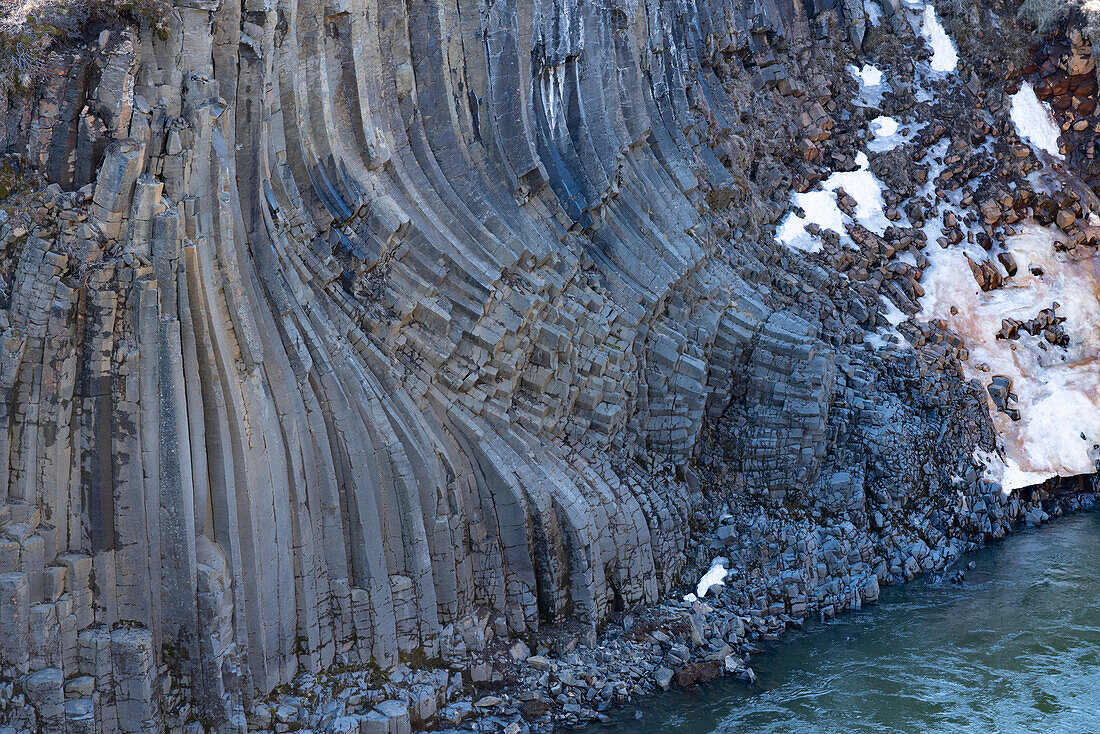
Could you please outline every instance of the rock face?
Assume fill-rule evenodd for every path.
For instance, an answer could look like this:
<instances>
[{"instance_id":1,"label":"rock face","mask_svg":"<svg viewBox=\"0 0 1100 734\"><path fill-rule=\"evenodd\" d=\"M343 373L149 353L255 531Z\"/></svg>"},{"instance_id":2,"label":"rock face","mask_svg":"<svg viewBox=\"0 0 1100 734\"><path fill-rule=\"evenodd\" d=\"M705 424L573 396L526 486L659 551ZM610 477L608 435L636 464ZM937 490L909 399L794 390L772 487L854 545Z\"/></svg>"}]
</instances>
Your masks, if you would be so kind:
<instances>
[{"instance_id":1,"label":"rock face","mask_svg":"<svg viewBox=\"0 0 1100 734\"><path fill-rule=\"evenodd\" d=\"M856 45L891 32L914 39L904 22L870 28L861 3L619 1L287 2L178 1L161 35L119 23L99 27L57 52L35 91L0 90L0 144L42 188L0 213L4 285L0 364L0 677L19 681L27 704L4 713L13 724L49 731L138 732L202 721L217 731L242 730L255 702L302 671L437 657L483 644L486 625L502 638L572 621L591 630L613 611L656 603L700 560L688 543L715 482L774 511L813 506L866 523L864 497L903 508L909 496L945 491L954 471L977 489L973 447L993 448L983 387L962 381L957 345L926 325L915 351L872 351L863 336L879 324L879 290L911 305L919 294L910 268L873 268L851 279L772 242L790 188L817 180L806 162L845 160L832 93L855 85L843 67ZM434 702L370 714L381 730L434 716ZM717 662L690 673L697 679L719 674ZM868 248L893 246L865 231Z\"/></svg>"}]
</instances>

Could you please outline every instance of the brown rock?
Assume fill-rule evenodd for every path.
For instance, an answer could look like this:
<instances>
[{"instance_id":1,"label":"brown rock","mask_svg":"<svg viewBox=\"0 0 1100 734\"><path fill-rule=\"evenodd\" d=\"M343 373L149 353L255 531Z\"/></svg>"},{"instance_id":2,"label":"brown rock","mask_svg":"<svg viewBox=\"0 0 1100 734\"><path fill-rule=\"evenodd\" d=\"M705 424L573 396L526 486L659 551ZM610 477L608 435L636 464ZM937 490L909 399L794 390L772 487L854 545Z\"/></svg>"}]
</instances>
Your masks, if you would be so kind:
<instances>
[{"instance_id":1,"label":"brown rock","mask_svg":"<svg viewBox=\"0 0 1100 734\"><path fill-rule=\"evenodd\" d=\"M998 223L1002 217L1002 210L1000 204L993 200L988 200L981 203L980 209L987 223L994 225Z\"/></svg>"},{"instance_id":2,"label":"brown rock","mask_svg":"<svg viewBox=\"0 0 1100 734\"><path fill-rule=\"evenodd\" d=\"M1060 209L1055 216L1055 223L1061 230L1066 230L1073 225L1076 220L1076 216L1073 212L1066 209Z\"/></svg>"},{"instance_id":3,"label":"brown rock","mask_svg":"<svg viewBox=\"0 0 1100 734\"><path fill-rule=\"evenodd\" d=\"M722 674L722 663L718 661L699 661L684 665L675 672L674 678L677 686L686 687L698 683L706 683L714 680Z\"/></svg>"},{"instance_id":4,"label":"brown rock","mask_svg":"<svg viewBox=\"0 0 1100 734\"><path fill-rule=\"evenodd\" d=\"M1043 226L1047 226L1053 223L1059 209L1052 199L1044 195L1038 195L1033 204L1033 216L1036 222Z\"/></svg>"},{"instance_id":5,"label":"brown rock","mask_svg":"<svg viewBox=\"0 0 1100 734\"><path fill-rule=\"evenodd\" d=\"M983 260L979 263L975 263L968 255L967 259L973 274L982 291L988 291L993 290L1002 286L1002 277L1000 273L992 263Z\"/></svg>"},{"instance_id":6,"label":"brown rock","mask_svg":"<svg viewBox=\"0 0 1100 734\"><path fill-rule=\"evenodd\" d=\"M1012 340L1018 338L1019 334L1019 330L1021 323L1016 319L1006 318L1002 320L1001 329L996 333L995 338L1000 339Z\"/></svg>"},{"instance_id":7,"label":"brown rock","mask_svg":"<svg viewBox=\"0 0 1100 734\"><path fill-rule=\"evenodd\" d=\"M821 158L821 151L814 142L804 137L799 144L799 148L800 154L804 160L811 162L820 162Z\"/></svg>"},{"instance_id":8,"label":"brown rock","mask_svg":"<svg viewBox=\"0 0 1100 734\"><path fill-rule=\"evenodd\" d=\"M1095 62L1092 56L1092 47L1085 35L1080 29L1075 28L1066 33L1071 43L1071 53L1066 65L1068 73L1072 76L1079 77L1085 75L1091 75L1095 68Z\"/></svg>"},{"instance_id":9,"label":"brown rock","mask_svg":"<svg viewBox=\"0 0 1100 734\"><path fill-rule=\"evenodd\" d=\"M1069 76L1063 73L1059 73L1049 77L1050 85L1050 95L1056 97L1068 93L1070 88L1070 81Z\"/></svg>"},{"instance_id":10,"label":"brown rock","mask_svg":"<svg viewBox=\"0 0 1100 734\"><path fill-rule=\"evenodd\" d=\"M1070 88L1074 96L1081 97L1087 97L1096 94L1097 90L1097 83L1093 74L1089 73L1088 74L1076 75L1070 77Z\"/></svg>"}]
</instances>

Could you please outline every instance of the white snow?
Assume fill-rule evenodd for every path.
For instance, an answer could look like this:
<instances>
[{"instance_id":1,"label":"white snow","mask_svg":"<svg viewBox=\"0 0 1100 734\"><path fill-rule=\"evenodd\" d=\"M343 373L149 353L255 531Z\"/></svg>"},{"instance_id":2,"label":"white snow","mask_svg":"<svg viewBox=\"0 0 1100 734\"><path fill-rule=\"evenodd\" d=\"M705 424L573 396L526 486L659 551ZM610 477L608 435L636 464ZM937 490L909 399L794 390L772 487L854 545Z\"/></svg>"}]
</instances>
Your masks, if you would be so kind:
<instances>
[{"instance_id":1,"label":"white snow","mask_svg":"<svg viewBox=\"0 0 1100 734\"><path fill-rule=\"evenodd\" d=\"M1008 238L1005 244L1016 260L1019 272L1000 289L982 293L969 270L963 248L942 249L931 244L925 251L931 263L923 277L922 318L944 318L964 339L971 357L964 364L965 374L987 386L994 374L1010 377L1022 419L1015 423L988 400L1000 447L1004 449L1003 465L995 478L1006 491L1029 486L1055 475L1070 476L1094 472L1100 438L1100 299L1094 286L1100 279L1100 259L1053 251L1053 243L1061 234L1031 223L1023 225L1021 233ZM1056 301L1061 305L1056 312L1067 319L1063 326L1071 342L1067 348L1056 347L1023 331L1017 341L996 340L1002 317L1026 321ZM1030 273L1032 265L1043 270L1040 276ZM958 307L955 316L950 313L951 305ZM985 363L989 371L977 369Z\"/></svg>"},{"instance_id":2,"label":"white snow","mask_svg":"<svg viewBox=\"0 0 1100 734\"><path fill-rule=\"evenodd\" d=\"M822 246L821 241L804 230L808 223L816 223L824 229L831 229L843 235L846 217L837 206L835 194L828 190L792 194L792 202L805 211L805 216L800 216L793 212L789 213L777 230L776 240L789 247L810 252L818 252Z\"/></svg>"},{"instance_id":3,"label":"white snow","mask_svg":"<svg viewBox=\"0 0 1100 734\"><path fill-rule=\"evenodd\" d=\"M870 121L870 130L873 136L866 148L872 152L886 152L910 141L919 130L925 125L921 123L903 128L899 124L897 120L888 116L879 116Z\"/></svg>"},{"instance_id":4,"label":"white snow","mask_svg":"<svg viewBox=\"0 0 1100 734\"><path fill-rule=\"evenodd\" d=\"M883 94L887 88L883 80L883 74L878 68L871 64L866 64L860 67L850 64L847 68L849 72L860 84L860 92L854 101L862 106L877 106L882 102Z\"/></svg>"},{"instance_id":5,"label":"white snow","mask_svg":"<svg viewBox=\"0 0 1100 734\"><path fill-rule=\"evenodd\" d=\"M728 572L726 567L729 562L727 558L723 557L716 557L707 572L703 575L697 585L695 596L699 598L705 597L712 588L725 585L724 580ZM685 600L692 601L688 600L685 596Z\"/></svg>"},{"instance_id":6,"label":"white snow","mask_svg":"<svg viewBox=\"0 0 1100 734\"><path fill-rule=\"evenodd\" d=\"M895 258L899 261L903 262L915 268L919 266L916 258L910 250L904 250L896 253Z\"/></svg>"},{"instance_id":7,"label":"white snow","mask_svg":"<svg viewBox=\"0 0 1100 734\"><path fill-rule=\"evenodd\" d=\"M872 131L876 137L890 137L897 133L899 126L896 120L888 116L880 116L871 121Z\"/></svg>"},{"instance_id":8,"label":"white snow","mask_svg":"<svg viewBox=\"0 0 1100 734\"><path fill-rule=\"evenodd\" d=\"M1060 130L1048 107L1038 99L1031 84L1024 82L1018 92L1011 96L1011 117L1019 135L1037 148L1058 159L1065 158L1059 151L1058 138Z\"/></svg>"},{"instance_id":9,"label":"white snow","mask_svg":"<svg viewBox=\"0 0 1100 734\"><path fill-rule=\"evenodd\" d=\"M1000 454L994 451L986 451L979 446L975 446L971 457L982 469L982 479L1000 483L1004 494L1010 494L1011 490L1004 486L1005 475L1008 470L1005 460Z\"/></svg>"},{"instance_id":10,"label":"white snow","mask_svg":"<svg viewBox=\"0 0 1100 734\"><path fill-rule=\"evenodd\" d=\"M804 230L808 223L816 223L824 229L831 229L842 235L842 241L850 242L844 224L852 219L839 209L836 199L836 189L843 188L856 201L855 220L880 236L890 223L883 213L884 203L881 184L869 169L869 161L865 153L860 152L855 159L859 170L847 172L835 172L821 183L821 190L792 194L792 203L805 210L805 217L792 212L784 219L777 231L776 240L789 247L811 252L820 251L822 242Z\"/></svg>"},{"instance_id":11,"label":"white snow","mask_svg":"<svg viewBox=\"0 0 1100 734\"><path fill-rule=\"evenodd\" d=\"M910 348L908 343L895 328L909 317L903 312L887 297L880 295L880 299L885 317L890 325L889 327L880 327L872 332L867 332L864 337L864 342L878 350L889 346L900 349L906 349Z\"/></svg>"},{"instance_id":12,"label":"white snow","mask_svg":"<svg viewBox=\"0 0 1100 734\"><path fill-rule=\"evenodd\" d=\"M861 67L849 66L850 71L864 87L876 87L882 85L882 72L878 68L871 64L866 64Z\"/></svg>"},{"instance_id":13,"label":"white snow","mask_svg":"<svg viewBox=\"0 0 1100 734\"><path fill-rule=\"evenodd\" d=\"M908 343L903 339L894 335L893 339L887 339L892 335L892 331L880 327L874 331L865 333L863 342L871 346L876 350L880 350L889 347L900 349L907 349Z\"/></svg>"},{"instance_id":14,"label":"white snow","mask_svg":"<svg viewBox=\"0 0 1100 734\"><path fill-rule=\"evenodd\" d=\"M948 36L938 18L933 5L929 3L924 6L921 33L928 41L934 52L930 62L933 72L948 73L955 71L959 59L954 44Z\"/></svg>"},{"instance_id":15,"label":"white snow","mask_svg":"<svg viewBox=\"0 0 1100 734\"><path fill-rule=\"evenodd\" d=\"M895 327L906 320L909 317L895 305L890 299L885 296L880 295L880 301L882 304L885 312L884 315L891 326Z\"/></svg>"}]
</instances>

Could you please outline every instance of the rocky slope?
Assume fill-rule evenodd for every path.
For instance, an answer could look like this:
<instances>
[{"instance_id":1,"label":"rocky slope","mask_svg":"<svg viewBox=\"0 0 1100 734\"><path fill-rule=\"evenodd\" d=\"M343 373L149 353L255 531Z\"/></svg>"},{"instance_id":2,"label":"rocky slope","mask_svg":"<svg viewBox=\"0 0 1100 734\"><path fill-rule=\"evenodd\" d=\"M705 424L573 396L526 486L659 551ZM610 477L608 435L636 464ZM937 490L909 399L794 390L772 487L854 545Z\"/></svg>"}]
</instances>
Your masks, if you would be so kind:
<instances>
[{"instance_id":1,"label":"rocky slope","mask_svg":"<svg viewBox=\"0 0 1100 734\"><path fill-rule=\"evenodd\" d=\"M1048 211L1082 258L1093 257L1085 221L1096 200L1071 172L1056 196L1021 184L1045 159L1015 131L1005 102L1029 73L1065 116L1071 163L1089 177L1095 68L1077 63L1062 85L1058 61L1091 53L1080 34L1031 51L1009 8L973 4L939 8L962 58L950 73L936 68L922 5L650 0L229 2L184 0L159 20L160 28L94 14L73 38L56 40L42 74L0 86L2 222L0 508L0 721L19 729L76 732L291 730L398 731L406 722L480 720L519 732L511 693L476 691L529 677L521 711L531 721L574 721L655 685L743 668L754 640L812 611L829 614L877 598L878 586L947 564L970 544L1001 535L1027 514L1038 522L1048 491L1006 497L992 473L1005 454L992 410L1011 407L968 373L966 341L946 321L919 313L934 220L946 246L989 238L974 277L1002 283L1008 225ZM885 229L860 223L855 197L832 195L849 215L845 232L818 231L803 250L775 241L795 193L865 167L883 182ZM733 573L718 606L675 602L720 552ZM892 114L914 132L903 146L866 154L868 122ZM595 631L612 618L633 647L601 647ZM892 82L876 94L853 69L874 61ZM622 611L648 608L655 622L625 627ZM612 674L575 668L657 658Z\"/></svg>"}]
</instances>

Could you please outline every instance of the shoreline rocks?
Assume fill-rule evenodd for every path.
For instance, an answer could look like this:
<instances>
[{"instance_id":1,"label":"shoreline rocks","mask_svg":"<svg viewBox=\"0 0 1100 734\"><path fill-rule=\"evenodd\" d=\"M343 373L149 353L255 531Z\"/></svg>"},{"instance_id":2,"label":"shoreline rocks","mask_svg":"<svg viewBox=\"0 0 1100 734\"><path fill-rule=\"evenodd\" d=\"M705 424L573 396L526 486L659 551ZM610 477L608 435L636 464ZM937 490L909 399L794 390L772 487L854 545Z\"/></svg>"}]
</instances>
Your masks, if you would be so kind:
<instances>
[{"instance_id":1,"label":"shoreline rocks","mask_svg":"<svg viewBox=\"0 0 1100 734\"><path fill-rule=\"evenodd\" d=\"M747 608L738 603L738 579L712 599L690 602L670 600L651 608L617 614L594 641L577 634L561 655L552 651L546 638L536 643L539 653L518 661L504 644L484 657L494 671L502 674L496 684L471 685L469 674L410 670L402 666L387 684L375 689L348 673L338 674L341 704L296 703L293 697L272 704L286 722L296 722L320 732L336 732L351 719L374 722L388 716L417 724L416 705L430 690L437 715L418 719L434 730L453 732L493 731L548 732L600 720L606 713L656 691L708 682L725 674L750 684L755 678L750 660L766 644L782 644L782 632L800 626L812 614L824 619L877 602L881 584L905 583L921 574L939 572L968 552L1000 539L1020 528L1042 524L1062 515L1095 509L1098 489L1091 477L1080 487L1077 479L1025 491L1030 499L1007 498L1000 492L973 499L961 517L960 535L929 545L919 539L897 549L897 555L883 558L884 575L872 574L850 595L834 601L827 596L808 600L796 591L787 591L783 607ZM842 562L848 555L840 544L826 543L822 547L825 564ZM305 696L316 696L321 689L307 677L295 683ZM262 725L268 718L251 718L250 731L279 731L276 714L272 730ZM384 701L362 713L362 703L395 694L403 699ZM832 579L851 577L853 567L836 565Z\"/></svg>"}]
</instances>

